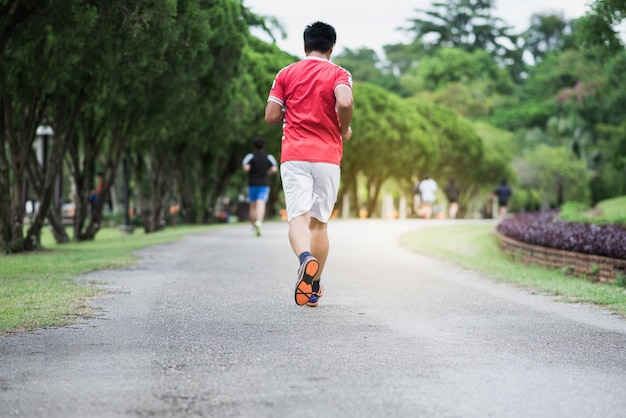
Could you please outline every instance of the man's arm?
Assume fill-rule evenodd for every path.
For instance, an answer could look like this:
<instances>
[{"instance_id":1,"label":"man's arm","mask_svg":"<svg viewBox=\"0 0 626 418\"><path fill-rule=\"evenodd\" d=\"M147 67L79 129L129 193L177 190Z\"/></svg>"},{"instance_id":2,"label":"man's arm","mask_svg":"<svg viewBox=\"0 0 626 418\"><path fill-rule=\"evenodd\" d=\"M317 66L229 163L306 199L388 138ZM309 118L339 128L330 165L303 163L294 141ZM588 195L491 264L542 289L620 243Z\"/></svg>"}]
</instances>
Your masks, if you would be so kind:
<instances>
[{"instance_id":1,"label":"man's arm","mask_svg":"<svg viewBox=\"0 0 626 418\"><path fill-rule=\"evenodd\" d=\"M352 89L346 85L339 85L335 90L336 103L342 138L346 140L350 139L352 135L352 131L350 125L353 116L354 104L352 92Z\"/></svg>"},{"instance_id":2,"label":"man's arm","mask_svg":"<svg viewBox=\"0 0 626 418\"><path fill-rule=\"evenodd\" d=\"M242 162L242 167L245 172L249 172L251 168L250 162L252 158L252 154L248 153L244 158Z\"/></svg>"},{"instance_id":3,"label":"man's arm","mask_svg":"<svg viewBox=\"0 0 626 418\"><path fill-rule=\"evenodd\" d=\"M282 106L275 102L271 100L267 102L265 110L265 120L267 124L272 125L281 124L283 121L283 110Z\"/></svg>"},{"instance_id":4,"label":"man's arm","mask_svg":"<svg viewBox=\"0 0 626 418\"><path fill-rule=\"evenodd\" d=\"M275 158L270 154L267 155L269 162L270 160L271 166L268 170L268 174L273 175L271 174L275 174L278 170L278 164Z\"/></svg>"}]
</instances>

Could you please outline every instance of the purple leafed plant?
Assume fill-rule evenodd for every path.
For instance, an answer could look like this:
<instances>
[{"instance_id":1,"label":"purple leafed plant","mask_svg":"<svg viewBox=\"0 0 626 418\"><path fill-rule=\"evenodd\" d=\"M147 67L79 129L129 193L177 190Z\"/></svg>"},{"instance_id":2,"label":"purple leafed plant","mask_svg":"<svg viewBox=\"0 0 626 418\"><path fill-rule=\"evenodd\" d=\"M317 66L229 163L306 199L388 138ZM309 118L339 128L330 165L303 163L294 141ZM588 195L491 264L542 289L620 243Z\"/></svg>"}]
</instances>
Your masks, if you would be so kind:
<instances>
[{"instance_id":1,"label":"purple leafed plant","mask_svg":"<svg viewBox=\"0 0 626 418\"><path fill-rule=\"evenodd\" d=\"M575 252L597 255L620 259L626 259L626 228L618 225L600 225L589 223L568 222L558 218L558 211L546 211L544 212L528 212L516 214L502 221L497 227L498 232L508 237L528 244Z\"/></svg>"}]
</instances>

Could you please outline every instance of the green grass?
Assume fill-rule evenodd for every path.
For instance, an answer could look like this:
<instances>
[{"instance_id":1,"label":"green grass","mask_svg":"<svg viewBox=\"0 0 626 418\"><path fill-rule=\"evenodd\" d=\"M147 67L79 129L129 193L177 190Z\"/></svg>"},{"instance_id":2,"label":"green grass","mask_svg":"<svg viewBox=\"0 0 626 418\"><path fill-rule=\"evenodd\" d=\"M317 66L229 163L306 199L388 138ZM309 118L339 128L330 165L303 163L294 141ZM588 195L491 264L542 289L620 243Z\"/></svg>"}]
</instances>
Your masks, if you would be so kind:
<instances>
[{"instance_id":1,"label":"green grass","mask_svg":"<svg viewBox=\"0 0 626 418\"><path fill-rule=\"evenodd\" d=\"M615 198L603 201L598 204L598 208L601 212L603 217L611 219L619 219L626 220L626 195L621 197Z\"/></svg>"},{"instance_id":2,"label":"green grass","mask_svg":"<svg viewBox=\"0 0 626 418\"><path fill-rule=\"evenodd\" d=\"M588 205L577 202L568 202L563 205L560 212L559 217L564 220L572 222L583 222L601 224L616 224L626 226L626 196L623 196L603 201L598 203L595 209L591 210Z\"/></svg>"},{"instance_id":3,"label":"green grass","mask_svg":"<svg viewBox=\"0 0 626 418\"><path fill-rule=\"evenodd\" d=\"M44 250L28 253L0 256L0 334L13 330L32 330L45 327L66 325L78 319L92 314L88 300L101 292L97 287L78 283L73 279L87 272L105 269L114 269L134 265L136 261L133 251L153 245L176 241L191 233L205 231L214 227L206 226L181 226L146 235L142 230L136 230L134 234L124 235L114 228L101 229L94 241L59 245L55 244L52 235L46 230L42 235L42 243Z\"/></svg>"},{"instance_id":4,"label":"green grass","mask_svg":"<svg viewBox=\"0 0 626 418\"><path fill-rule=\"evenodd\" d=\"M551 270L510 261L499 249L493 231L493 225L453 225L433 228L424 228L418 232L406 234L401 237L401 244L416 252L452 261L460 266L480 272L487 277L495 281L509 283L537 293L545 293L556 296L563 302L583 302L595 304L619 315L626 316L626 288L615 284L595 283L579 278L569 276L558 270Z\"/></svg>"}]
</instances>

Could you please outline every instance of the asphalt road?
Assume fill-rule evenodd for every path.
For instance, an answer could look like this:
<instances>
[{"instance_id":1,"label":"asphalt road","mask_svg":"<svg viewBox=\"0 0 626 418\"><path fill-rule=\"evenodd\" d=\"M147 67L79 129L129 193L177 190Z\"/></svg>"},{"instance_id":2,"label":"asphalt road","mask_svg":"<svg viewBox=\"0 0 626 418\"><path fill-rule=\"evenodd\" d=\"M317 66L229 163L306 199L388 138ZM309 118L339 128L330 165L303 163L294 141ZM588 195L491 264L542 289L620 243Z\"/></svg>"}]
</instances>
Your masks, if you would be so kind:
<instances>
[{"instance_id":1,"label":"asphalt road","mask_svg":"<svg viewBox=\"0 0 626 418\"><path fill-rule=\"evenodd\" d=\"M297 262L288 245L286 223L267 223L262 238L254 237L248 225L238 225L188 237L182 242L141 250L139 267L92 273L78 280L101 283L111 293L93 301L99 316L68 327L0 337L0 417L552 417L626 417L626 320L588 305L561 303L551 298L489 281L477 274L431 258L414 254L396 245L400 233L445 223L440 221L342 220L330 221L331 254L323 280L326 292L317 308L299 307L292 302Z\"/></svg>"}]
</instances>

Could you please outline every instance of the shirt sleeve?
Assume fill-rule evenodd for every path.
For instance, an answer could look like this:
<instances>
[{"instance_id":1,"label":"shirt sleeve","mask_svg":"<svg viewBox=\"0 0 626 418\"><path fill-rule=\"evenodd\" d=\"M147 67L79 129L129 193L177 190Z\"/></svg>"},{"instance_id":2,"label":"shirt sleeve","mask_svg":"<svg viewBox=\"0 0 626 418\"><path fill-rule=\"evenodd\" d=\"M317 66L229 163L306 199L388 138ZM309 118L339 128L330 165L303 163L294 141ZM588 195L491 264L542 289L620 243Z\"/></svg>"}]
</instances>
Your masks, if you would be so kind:
<instances>
[{"instance_id":1,"label":"shirt sleeve","mask_svg":"<svg viewBox=\"0 0 626 418\"><path fill-rule=\"evenodd\" d=\"M283 88L284 90L283 80L285 73L284 68L277 73L277 74L274 80L270 89L268 100L274 102L278 104L282 107L284 107L284 93Z\"/></svg>"},{"instance_id":2,"label":"shirt sleeve","mask_svg":"<svg viewBox=\"0 0 626 418\"><path fill-rule=\"evenodd\" d=\"M345 85L349 87L351 89L353 89L353 82L351 73L347 70L341 67L338 67L338 71L337 76L334 87L335 89L339 86L341 85Z\"/></svg>"},{"instance_id":3,"label":"shirt sleeve","mask_svg":"<svg viewBox=\"0 0 626 418\"><path fill-rule=\"evenodd\" d=\"M242 166L244 166L250 162L253 157L253 155L254 154L250 153L246 155L242 161Z\"/></svg>"}]
</instances>

